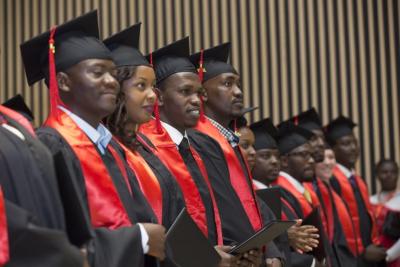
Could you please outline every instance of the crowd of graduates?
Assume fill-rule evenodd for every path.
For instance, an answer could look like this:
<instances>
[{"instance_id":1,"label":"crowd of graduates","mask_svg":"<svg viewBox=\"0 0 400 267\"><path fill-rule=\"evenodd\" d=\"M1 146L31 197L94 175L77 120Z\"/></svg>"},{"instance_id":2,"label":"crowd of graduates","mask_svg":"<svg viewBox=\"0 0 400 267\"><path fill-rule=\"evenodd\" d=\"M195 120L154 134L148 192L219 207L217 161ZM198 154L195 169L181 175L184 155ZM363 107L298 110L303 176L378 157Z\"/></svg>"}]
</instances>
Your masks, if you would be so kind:
<instances>
[{"instance_id":1,"label":"crowd of graduates","mask_svg":"<svg viewBox=\"0 0 400 267\"><path fill-rule=\"evenodd\" d=\"M177 218L185 211L217 257L215 267L299 266L311 267L386 266L400 266L400 195L396 190L399 169L395 161L383 160L377 164L377 176L382 185L382 192L370 197L365 181L355 170L360 148L353 130L356 125L350 118L340 116L323 126L317 111L312 108L277 124L267 118L251 124L246 121L244 114L253 110L244 108L239 74L229 62L230 43L226 43L191 54L189 36L144 55L138 49L141 23L135 24L104 40L99 39L97 11L92 11L41 34L20 45L28 85L44 80L49 90L50 112L43 125L35 130L32 125L32 114L19 95L0 106L0 266L92 266L97 267L158 266L210 266L208 256L196 257L204 247L199 240L187 240L179 245L168 230L177 226ZM273 240L237 253L231 250L272 223L293 220L293 225ZM180 227L180 238L192 235ZM182 265L178 257L189 259L189 263Z\"/></svg>"}]
</instances>

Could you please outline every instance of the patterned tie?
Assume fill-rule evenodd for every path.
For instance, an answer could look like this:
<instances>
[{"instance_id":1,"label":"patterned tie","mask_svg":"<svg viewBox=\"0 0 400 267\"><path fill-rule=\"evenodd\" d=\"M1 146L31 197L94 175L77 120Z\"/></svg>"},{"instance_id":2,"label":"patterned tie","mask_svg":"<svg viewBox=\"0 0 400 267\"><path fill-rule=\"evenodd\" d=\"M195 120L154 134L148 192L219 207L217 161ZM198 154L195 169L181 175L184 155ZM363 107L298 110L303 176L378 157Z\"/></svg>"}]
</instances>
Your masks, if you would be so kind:
<instances>
[{"instance_id":1,"label":"patterned tie","mask_svg":"<svg viewBox=\"0 0 400 267\"><path fill-rule=\"evenodd\" d=\"M307 201L311 204L312 204L312 202L311 193L306 189L304 189L304 191L303 195Z\"/></svg>"}]
</instances>

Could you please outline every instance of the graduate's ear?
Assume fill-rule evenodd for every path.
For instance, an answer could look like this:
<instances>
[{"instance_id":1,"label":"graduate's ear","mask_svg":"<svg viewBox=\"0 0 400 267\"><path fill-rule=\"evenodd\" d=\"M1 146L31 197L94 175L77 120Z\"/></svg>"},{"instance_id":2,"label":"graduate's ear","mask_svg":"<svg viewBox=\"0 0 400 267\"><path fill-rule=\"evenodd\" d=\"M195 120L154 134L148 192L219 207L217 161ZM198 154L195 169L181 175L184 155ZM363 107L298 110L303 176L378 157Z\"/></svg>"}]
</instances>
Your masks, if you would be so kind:
<instances>
[{"instance_id":1,"label":"graduate's ear","mask_svg":"<svg viewBox=\"0 0 400 267\"><path fill-rule=\"evenodd\" d=\"M161 106L163 106L163 96L162 92L159 88L155 88L154 91L157 96L158 101L158 105Z\"/></svg>"},{"instance_id":2,"label":"graduate's ear","mask_svg":"<svg viewBox=\"0 0 400 267\"><path fill-rule=\"evenodd\" d=\"M71 90L70 87L70 80L67 73L62 72L58 72L56 76L58 84L58 87L60 91L65 92L69 92Z\"/></svg>"},{"instance_id":3,"label":"graduate's ear","mask_svg":"<svg viewBox=\"0 0 400 267\"><path fill-rule=\"evenodd\" d=\"M281 162L281 168L283 169L288 167L288 157L286 155L282 155L280 158Z\"/></svg>"}]
</instances>

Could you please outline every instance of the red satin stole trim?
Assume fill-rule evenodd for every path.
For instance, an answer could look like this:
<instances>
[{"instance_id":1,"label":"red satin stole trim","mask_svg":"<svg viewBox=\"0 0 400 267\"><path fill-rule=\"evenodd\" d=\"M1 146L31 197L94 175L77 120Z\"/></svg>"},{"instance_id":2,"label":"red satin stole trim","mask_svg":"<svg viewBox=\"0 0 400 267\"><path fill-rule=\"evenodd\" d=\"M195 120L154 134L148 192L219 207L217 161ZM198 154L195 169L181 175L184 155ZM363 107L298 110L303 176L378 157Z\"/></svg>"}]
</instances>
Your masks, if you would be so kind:
<instances>
[{"instance_id":1,"label":"red satin stole trim","mask_svg":"<svg viewBox=\"0 0 400 267\"><path fill-rule=\"evenodd\" d=\"M58 120L50 116L46 121L45 125L53 128L59 132L72 148L80 162L84 177L92 225L95 227L105 227L111 229L116 229L125 226L131 226L132 224L128 215L119 196L112 179L98 152L93 144L86 135L66 113L60 110ZM109 146L110 151L114 154L112 147ZM120 173L124 173L122 169Z\"/></svg>"},{"instance_id":2,"label":"red satin stole trim","mask_svg":"<svg viewBox=\"0 0 400 267\"><path fill-rule=\"evenodd\" d=\"M130 167L134 172L138 180L140 188L153 210L158 219L158 223L162 224L163 205L162 190L158 180L154 173L147 163L140 154L135 151L128 150L127 148L121 145L124 149L127 160Z\"/></svg>"},{"instance_id":3,"label":"red satin stole trim","mask_svg":"<svg viewBox=\"0 0 400 267\"><path fill-rule=\"evenodd\" d=\"M0 112L16 121L18 123L26 129L31 135L35 137L36 135L32 125L31 124L25 117L17 112L2 105L0 105Z\"/></svg>"},{"instance_id":4,"label":"red satin stole trim","mask_svg":"<svg viewBox=\"0 0 400 267\"><path fill-rule=\"evenodd\" d=\"M177 148L166 131L162 128L162 132L158 132L156 128L156 123L153 118L150 122L141 125L140 130L152 143L157 148L154 149L155 155L157 155L169 169L176 179L183 193L187 210L191 216L205 236L208 236L207 218L204 204L202 201L199 191L186 166ZM194 149L190 148L193 156L197 163L209 189L212 200L217 234L218 244L223 244L222 234L222 230L219 212L216 203L212 188L211 188L205 166L197 153Z\"/></svg>"},{"instance_id":5,"label":"red satin stole trim","mask_svg":"<svg viewBox=\"0 0 400 267\"><path fill-rule=\"evenodd\" d=\"M261 229L263 223L259 209L258 204L255 199L255 195L253 187L248 184L247 178L245 174L241 164L234 150L230 144L225 137L221 135L217 128L207 119L199 121L195 129L211 137L217 141L221 147L225 156L226 161L228 166L230 177L230 181L233 188L241 201L243 207L255 231ZM247 165L246 159L244 161L246 165L246 170L251 180L251 173ZM240 155L241 153L240 149L239 147Z\"/></svg>"},{"instance_id":6,"label":"red satin stole trim","mask_svg":"<svg viewBox=\"0 0 400 267\"><path fill-rule=\"evenodd\" d=\"M288 208L293 214L297 216L297 213L296 212L286 199L285 199L282 197L281 196L282 206L286 206L286 208ZM286 220L293 219L288 217L288 216L282 208L282 214L281 212L282 218L282 220ZM295 218L298 219L300 218Z\"/></svg>"},{"instance_id":7,"label":"red satin stole trim","mask_svg":"<svg viewBox=\"0 0 400 267\"><path fill-rule=\"evenodd\" d=\"M284 177L283 176L279 176L273 183L274 185L278 185L290 192L296 199L299 203L301 207L303 214L304 218L303 219L309 215L312 211L313 207L299 191ZM288 202L289 206L292 206L289 204Z\"/></svg>"},{"instance_id":8,"label":"red satin stole trim","mask_svg":"<svg viewBox=\"0 0 400 267\"><path fill-rule=\"evenodd\" d=\"M5 205L2 191L0 186L0 266L2 266L9 261L9 249L8 236L7 223Z\"/></svg>"},{"instance_id":9,"label":"red satin stole trim","mask_svg":"<svg viewBox=\"0 0 400 267\"><path fill-rule=\"evenodd\" d=\"M340 170L338 166L335 166L333 170L333 174L336 178L340 186L342 199L344 200L348 207L349 212L353 223L355 234L355 241L353 242L357 244L357 250L360 254L364 251L364 247L362 243L360 227L360 221L358 212L358 208L355 196L351 185L346 175Z\"/></svg>"},{"instance_id":10,"label":"red satin stole trim","mask_svg":"<svg viewBox=\"0 0 400 267\"><path fill-rule=\"evenodd\" d=\"M324 205L324 209L320 209L323 211L319 214L321 214L321 218L324 229L331 243L333 241L334 233L334 225L333 208L328 189L323 184L321 185L322 180L321 182L318 178L317 180L318 186L319 187ZM310 192L313 204L314 207L317 202L320 207L320 201L315 191L312 183L306 182L308 183L303 183L304 187Z\"/></svg>"},{"instance_id":11,"label":"red satin stole trim","mask_svg":"<svg viewBox=\"0 0 400 267\"><path fill-rule=\"evenodd\" d=\"M357 184L359 188L364 202L367 210L371 219L372 225L372 231L371 235L372 241L375 244L379 244L379 237L377 228L376 223L376 219L373 213L373 209L370 200L368 188L365 182L361 177L362 176L355 175Z\"/></svg>"}]
</instances>

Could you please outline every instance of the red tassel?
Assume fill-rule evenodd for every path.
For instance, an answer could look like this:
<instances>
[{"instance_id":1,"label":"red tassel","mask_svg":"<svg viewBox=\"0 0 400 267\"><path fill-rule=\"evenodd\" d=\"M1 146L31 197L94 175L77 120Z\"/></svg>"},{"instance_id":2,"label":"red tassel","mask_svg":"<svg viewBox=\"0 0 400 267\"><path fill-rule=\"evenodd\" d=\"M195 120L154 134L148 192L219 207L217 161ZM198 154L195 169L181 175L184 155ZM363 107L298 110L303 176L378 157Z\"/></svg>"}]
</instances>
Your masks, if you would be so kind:
<instances>
[{"instance_id":1,"label":"red tassel","mask_svg":"<svg viewBox=\"0 0 400 267\"><path fill-rule=\"evenodd\" d=\"M204 77L204 73L205 69L203 68L204 58L204 51L202 48L200 52L200 57L198 73L199 78L202 84ZM199 118L201 122L204 122L206 118L205 119L204 110L204 102L203 97L204 96L200 95L200 100L201 104L200 109L200 118Z\"/></svg>"},{"instance_id":2,"label":"red tassel","mask_svg":"<svg viewBox=\"0 0 400 267\"><path fill-rule=\"evenodd\" d=\"M49 43L49 77L50 111L50 116L53 117L58 118L59 112L58 107L59 105L64 106L65 106L62 102L59 95L58 85L56 77L55 56L54 58L55 50L55 43L54 36L56 31L56 27L53 27L50 32Z\"/></svg>"},{"instance_id":3,"label":"red tassel","mask_svg":"<svg viewBox=\"0 0 400 267\"><path fill-rule=\"evenodd\" d=\"M153 56L152 51L149 56L150 58L150 63L151 67L153 67L154 69L153 62Z\"/></svg>"},{"instance_id":4,"label":"red tassel","mask_svg":"<svg viewBox=\"0 0 400 267\"><path fill-rule=\"evenodd\" d=\"M156 129L159 134L163 133L162 132L162 127L160 117L159 106L158 99L158 95L157 98L154 104L154 114L156 122Z\"/></svg>"},{"instance_id":5,"label":"red tassel","mask_svg":"<svg viewBox=\"0 0 400 267\"><path fill-rule=\"evenodd\" d=\"M237 123L237 119L234 119L233 126L235 134L236 133L238 132Z\"/></svg>"},{"instance_id":6,"label":"red tassel","mask_svg":"<svg viewBox=\"0 0 400 267\"><path fill-rule=\"evenodd\" d=\"M295 116L293 119L293 123L297 126L299 122L298 121L298 116Z\"/></svg>"},{"instance_id":7,"label":"red tassel","mask_svg":"<svg viewBox=\"0 0 400 267\"><path fill-rule=\"evenodd\" d=\"M153 110L156 122L156 129L159 134L161 134L163 130L162 129L161 121L160 119L160 115L158 99L158 92L156 92L156 99L154 104L154 108ZM150 66L154 68L153 61L153 56L152 51L149 55Z\"/></svg>"}]
</instances>

